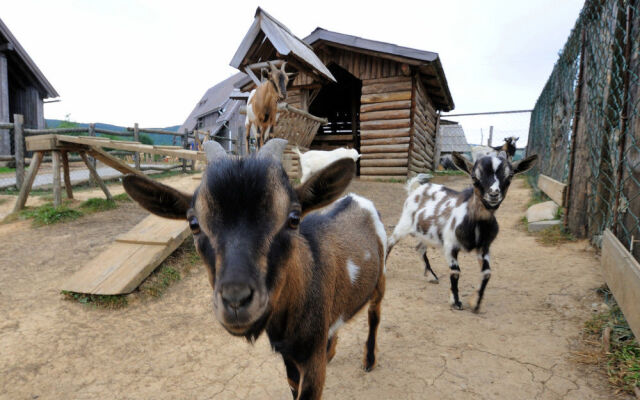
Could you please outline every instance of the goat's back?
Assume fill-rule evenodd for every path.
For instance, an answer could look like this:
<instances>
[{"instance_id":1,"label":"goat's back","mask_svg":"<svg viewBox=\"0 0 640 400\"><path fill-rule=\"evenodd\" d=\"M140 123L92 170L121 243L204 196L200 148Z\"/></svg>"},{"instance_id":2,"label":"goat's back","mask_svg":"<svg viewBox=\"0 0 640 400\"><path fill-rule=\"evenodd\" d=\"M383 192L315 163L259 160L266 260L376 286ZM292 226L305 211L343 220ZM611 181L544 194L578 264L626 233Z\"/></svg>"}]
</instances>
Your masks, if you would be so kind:
<instances>
[{"instance_id":1,"label":"goat's back","mask_svg":"<svg viewBox=\"0 0 640 400\"><path fill-rule=\"evenodd\" d=\"M374 290L380 277L384 272L384 260L387 242L385 230L379 215L372 202L356 194L350 194L335 202L325 210L313 213L304 218L300 230L310 244L315 262L315 273L322 273L328 295L333 297L330 313L330 321L341 319L346 322L367 302Z\"/></svg>"}]
</instances>

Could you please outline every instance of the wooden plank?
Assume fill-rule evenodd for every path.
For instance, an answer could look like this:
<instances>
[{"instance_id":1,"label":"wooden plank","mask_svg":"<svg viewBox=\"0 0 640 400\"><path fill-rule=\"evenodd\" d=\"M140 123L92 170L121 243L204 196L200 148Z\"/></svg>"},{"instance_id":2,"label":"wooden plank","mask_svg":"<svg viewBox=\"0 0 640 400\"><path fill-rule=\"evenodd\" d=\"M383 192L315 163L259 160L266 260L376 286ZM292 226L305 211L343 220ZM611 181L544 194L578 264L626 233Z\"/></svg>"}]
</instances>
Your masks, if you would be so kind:
<instances>
[{"instance_id":1,"label":"wooden plank","mask_svg":"<svg viewBox=\"0 0 640 400\"><path fill-rule=\"evenodd\" d=\"M146 218L128 232L115 238L116 242L127 243L131 243L157 245L167 245L181 235L185 227L185 221L181 220L169 220L154 216Z\"/></svg>"},{"instance_id":2,"label":"wooden plank","mask_svg":"<svg viewBox=\"0 0 640 400\"><path fill-rule=\"evenodd\" d=\"M60 164L61 158L60 151L52 151L52 163L53 185L53 201L54 207L58 207L62 205L61 189L60 168Z\"/></svg>"},{"instance_id":3,"label":"wooden plank","mask_svg":"<svg viewBox=\"0 0 640 400\"><path fill-rule=\"evenodd\" d=\"M546 194L550 198L560 206L564 206L564 202L565 196L566 185L560 182L542 174L540 174L538 180L538 188Z\"/></svg>"},{"instance_id":4,"label":"wooden plank","mask_svg":"<svg viewBox=\"0 0 640 400\"><path fill-rule=\"evenodd\" d=\"M411 91L405 91L401 92L397 92L376 94L361 95L361 104L379 103L386 102L404 100L411 100Z\"/></svg>"},{"instance_id":5,"label":"wooden plank","mask_svg":"<svg viewBox=\"0 0 640 400\"><path fill-rule=\"evenodd\" d=\"M392 101L380 103L364 104L360 106L360 113L373 112L377 111L392 110L405 109L409 109L411 105L411 100L401 100L399 101Z\"/></svg>"},{"instance_id":6,"label":"wooden plank","mask_svg":"<svg viewBox=\"0 0 640 400\"><path fill-rule=\"evenodd\" d=\"M387 83L402 82L407 80L410 79L404 76L397 76L393 77L382 78L366 79L362 79L363 87L365 86L382 83ZM378 53L375 57L379 57Z\"/></svg>"},{"instance_id":7,"label":"wooden plank","mask_svg":"<svg viewBox=\"0 0 640 400\"><path fill-rule=\"evenodd\" d=\"M402 159L391 159L381 158L379 159L366 159L360 160L360 166L363 167L405 167L408 165L408 161L406 158Z\"/></svg>"},{"instance_id":8,"label":"wooden plank","mask_svg":"<svg viewBox=\"0 0 640 400\"><path fill-rule=\"evenodd\" d=\"M603 232L601 263L605 279L635 336L640 338L640 265L608 228Z\"/></svg>"},{"instance_id":9,"label":"wooden plank","mask_svg":"<svg viewBox=\"0 0 640 400\"><path fill-rule=\"evenodd\" d=\"M388 129L407 128L410 126L410 121L407 117L406 119L387 120L377 121L371 121L361 122L360 126L362 131L363 130Z\"/></svg>"},{"instance_id":10,"label":"wooden plank","mask_svg":"<svg viewBox=\"0 0 640 400\"><path fill-rule=\"evenodd\" d=\"M397 110L389 110L360 113L360 121L364 122L365 121L385 120L398 119L405 119L410 117L410 111L407 107L407 109Z\"/></svg>"},{"instance_id":11,"label":"wooden plank","mask_svg":"<svg viewBox=\"0 0 640 400\"><path fill-rule=\"evenodd\" d=\"M394 129L368 130L361 130L361 138L366 139L370 139L386 137L409 137L410 128L406 128Z\"/></svg>"},{"instance_id":12,"label":"wooden plank","mask_svg":"<svg viewBox=\"0 0 640 400\"><path fill-rule=\"evenodd\" d=\"M409 144L397 144L393 145L377 145L361 146L361 153L378 153L395 152L408 151L409 147Z\"/></svg>"},{"instance_id":13,"label":"wooden plank","mask_svg":"<svg viewBox=\"0 0 640 400\"><path fill-rule=\"evenodd\" d=\"M86 152L90 155L99 160L105 164L115 169L124 174L134 174L143 175L141 172L131 167L117 158L112 156L104 151L93 147Z\"/></svg>"},{"instance_id":14,"label":"wooden plank","mask_svg":"<svg viewBox=\"0 0 640 400\"><path fill-rule=\"evenodd\" d=\"M80 154L83 161L87 167L89 171L92 182L99 186L105 195L108 201L113 199L108 189L99 175L96 170L92 162L88 158L84 151L80 153Z\"/></svg>"},{"instance_id":15,"label":"wooden plank","mask_svg":"<svg viewBox=\"0 0 640 400\"><path fill-rule=\"evenodd\" d=\"M403 91L410 90L412 86L411 78L405 78L405 80L391 83L384 82L375 84L363 85L362 90L362 94L373 94L393 92Z\"/></svg>"},{"instance_id":16,"label":"wooden plank","mask_svg":"<svg viewBox=\"0 0 640 400\"><path fill-rule=\"evenodd\" d=\"M69 166L68 151L62 151L61 154L62 159L63 173L64 181L67 197L69 199L73 199L73 194L71 181L70 177Z\"/></svg>"},{"instance_id":17,"label":"wooden plank","mask_svg":"<svg viewBox=\"0 0 640 400\"><path fill-rule=\"evenodd\" d=\"M383 182L393 180L397 180L403 182L407 179L407 174L401 175L361 175L358 179L362 181L374 181Z\"/></svg>"},{"instance_id":18,"label":"wooden plank","mask_svg":"<svg viewBox=\"0 0 640 400\"><path fill-rule=\"evenodd\" d=\"M389 159L402 159L407 160L408 156L407 152L403 150L397 150L393 152L385 152L384 154L376 153L372 153L368 154L364 153L360 155L360 160L371 159L378 159L382 158Z\"/></svg>"},{"instance_id":19,"label":"wooden plank","mask_svg":"<svg viewBox=\"0 0 640 400\"><path fill-rule=\"evenodd\" d=\"M33 156L26 176L20 191L12 212L16 212L22 210L26 203L27 199L32 187L34 181L43 158L43 152L38 151Z\"/></svg>"},{"instance_id":20,"label":"wooden plank","mask_svg":"<svg viewBox=\"0 0 640 400\"><path fill-rule=\"evenodd\" d=\"M43 136L25 137L26 149L28 151L50 151L56 148L56 135L41 135Z\"/></svg>"},{"instance_id":21,"label":"wooden plank","mask_svg":"<svg viewBox=\"0 0 640 400\"><path fill-rule=\"evenodd\" d=\"M409 143L411 138L407 137L394 137L392 138L386 138L366 139L362 139L361 141L361 145L365 145L366 146L370 145L387 144L396 144Z\"/></svg>"}]
</instances>

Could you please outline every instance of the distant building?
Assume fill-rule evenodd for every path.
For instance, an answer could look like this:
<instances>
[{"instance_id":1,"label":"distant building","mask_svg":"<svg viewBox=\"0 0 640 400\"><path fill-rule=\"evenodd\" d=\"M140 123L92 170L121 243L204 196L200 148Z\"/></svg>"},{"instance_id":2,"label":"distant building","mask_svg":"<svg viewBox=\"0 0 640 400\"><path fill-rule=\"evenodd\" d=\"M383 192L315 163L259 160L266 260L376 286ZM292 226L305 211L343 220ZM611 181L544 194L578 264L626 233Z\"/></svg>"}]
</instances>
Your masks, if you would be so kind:
<instances>
[{"instance_id":1,"label":"distant building","mask_svg":"<svg viewBox=\"0 0 640 400\"><path fill-rule=\"evenodd\" d=\"M28 128L45 128L45 122L43 108L43 100L49 98L55 98L60 96L0 18L0 122L13 122L13 114L20 114L24 115L24 126ZM13 138L9 134L9 130L0 130L0 155L13 154Z\"/></svg>"}]
</instances>

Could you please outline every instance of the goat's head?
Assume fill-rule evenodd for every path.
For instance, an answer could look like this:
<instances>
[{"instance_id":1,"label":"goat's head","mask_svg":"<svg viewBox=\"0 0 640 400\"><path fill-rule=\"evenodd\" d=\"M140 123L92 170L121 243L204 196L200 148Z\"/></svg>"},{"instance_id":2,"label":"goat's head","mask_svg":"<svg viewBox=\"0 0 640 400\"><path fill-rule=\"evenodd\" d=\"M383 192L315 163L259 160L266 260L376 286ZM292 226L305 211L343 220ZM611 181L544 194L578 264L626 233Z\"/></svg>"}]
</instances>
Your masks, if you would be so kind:
<instances>
[{"instance_id":1,"label":"goat's head","mask_svg":"<svg viewBox=\"0 0 640 400\"><path fill-rule=\"evenodd\" d=\"M519 139L519 137L517 137L511 136L513 137L508 137L504 138L504 140L506 144L515 146L516 143Z\"/></svg>"},{"instance_id":2,"label":"goat's head","mask_svg":"<svg viewBox=\"0 0 640 400\"><path fill-rule=\"evenodd\" d=\"M286 62L282 62L281 68L277 68L274 64L270 62L270 69L268 75L268 80L272 82L278 94L278 100L284 100L287 95L287 87L289 76L285 71Z\"/></svg>"},{"instance_id":3,"label":"goat's head","mask_svg":"<svg viewBox=\"0 0 640 400\"><path fill-rule=\"evenodd\" d=\"M355 163L350 159L341 159L323 169L302 185L292 188L280 161L286 140L273 139L263 146L256 155L240 159L228 156L217 142L208 142L205 148L209 164L204 174L200 186L192 196L141 176L128 174L123 181L127 193L143 207L155 214L168 218L188 220L198 252L205 263L213 293L213 307L216 318L230 333L252 339L259 335L281 295L288 271L297 267L302 256L300 250L304 243L299 234L298 227L303 216L311 210L325 206L339 197L351 180L355 170ZM295 278L288 286L297 284Z\"/></svg>"},{"instance_id":4,"label":"goat's head","mask_svg":"<svg viewBox=\"0 0 640 400\"><path fill-rule=\"evenodd\" d=\"M479 196L484 206L490 210L494 210L498 208L505 197L513 176L527 171L534 166L537 160L537 155L532 155L524 159L514 162L510 162L505 152L500 152L498 156L487 156L479 158L474 164L465 157L456 152L452 152L452 157L453 161L457 168L469 175L472 179L475 194Z\"/></svg>"}]
</instances>

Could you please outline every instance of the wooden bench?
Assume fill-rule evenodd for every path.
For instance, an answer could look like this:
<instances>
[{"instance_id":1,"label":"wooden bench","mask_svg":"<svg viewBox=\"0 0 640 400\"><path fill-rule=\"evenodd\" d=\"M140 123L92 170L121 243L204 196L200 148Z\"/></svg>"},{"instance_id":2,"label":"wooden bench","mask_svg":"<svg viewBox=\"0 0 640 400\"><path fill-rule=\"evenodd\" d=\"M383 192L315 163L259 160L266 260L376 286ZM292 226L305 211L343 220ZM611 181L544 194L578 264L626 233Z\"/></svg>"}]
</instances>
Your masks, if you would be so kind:
<instances>
[{"instance_id":1,"label":"wooden bench","mask_svg":"<svg viewBox=\"0 0 640 400\"><path fill-rule=\"evenodd\" d=\"M563 208L565 201L566 185L560 182L542 174L540 174L537 183L539 189L543 192L556 203Z\"/></svg>"}]
</instances>

